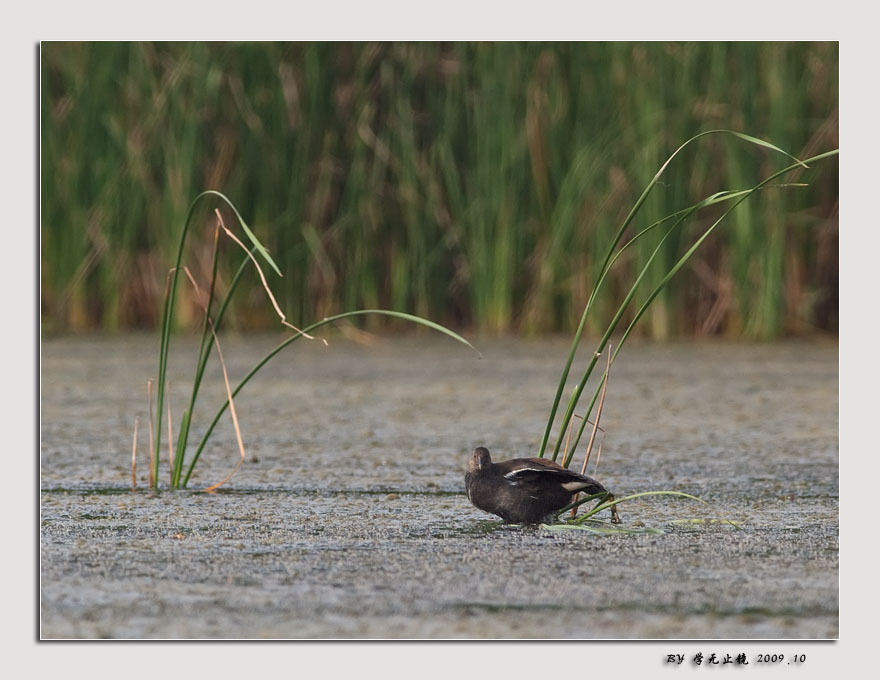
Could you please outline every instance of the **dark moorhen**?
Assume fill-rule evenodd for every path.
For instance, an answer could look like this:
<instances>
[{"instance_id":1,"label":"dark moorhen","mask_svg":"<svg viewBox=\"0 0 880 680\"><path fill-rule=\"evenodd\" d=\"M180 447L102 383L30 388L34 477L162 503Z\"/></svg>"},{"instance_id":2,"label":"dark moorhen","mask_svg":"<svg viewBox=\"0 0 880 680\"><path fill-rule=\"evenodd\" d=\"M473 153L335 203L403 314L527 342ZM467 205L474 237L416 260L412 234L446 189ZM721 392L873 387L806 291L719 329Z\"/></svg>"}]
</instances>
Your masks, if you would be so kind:
<instances>
[{"instance_id":1,"label":"dark moorhen","mask_svg":"<svg viewBox=\"0 0 880 680\"><path fill-rule=\"evenodd\" d=\"M487 447L477 447L469 460L465 476L465 482L468 498L477 508L499 516L509 523L535 524L546 520L556 511L571 503L578 492L589 494L608 493L604 486L596 480L572 471L550 460L539 458L521 458L492 463ZM612 522L620 523L615 506L611 506ZM613 496L609 494L607 500L613 500Z\"/></svg>"}]
</instances>

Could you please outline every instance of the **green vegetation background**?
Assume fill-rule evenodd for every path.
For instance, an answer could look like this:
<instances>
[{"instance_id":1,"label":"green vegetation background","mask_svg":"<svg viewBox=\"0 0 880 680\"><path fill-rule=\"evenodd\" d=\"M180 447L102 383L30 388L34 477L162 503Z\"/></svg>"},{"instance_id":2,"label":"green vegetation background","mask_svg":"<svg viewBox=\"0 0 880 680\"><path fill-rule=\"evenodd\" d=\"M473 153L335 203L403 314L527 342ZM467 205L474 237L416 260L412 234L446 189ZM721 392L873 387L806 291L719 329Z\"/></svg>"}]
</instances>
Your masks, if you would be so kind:
<instances>
[{"instance_id":1,"label":"green vegetation background","mask_svg":"<svg viewBox=\"0 0 880 680\"><path fill-rule=\"evenodd\" d=\"M755 135L801 157L838 147L838 47L836 43L353 43L43 43L41 50L41 299L44 332L155 328L158 322L164 285L190 201L205 188L229 196L277 261L285 277L269 281L290 321L300 326L340 311L379 307L414 313L452 326L494 333L568 331L576 326L607 243L642 190L671 152L696 132L723 127ZM713 334L765 338L837 329L838 199L837 160L788 178L811 186L769 190L739 207L655 302L639 330L652 338ZM719 190L747 188L786 163L784 157L713 135L676 159L633 230ZM646 237L618 267L591 327L600 330L657 240ZM254 288L228 314L228 325L240 328L279 327L254 274ZM213 237L212 205L205 205L185 261L196 276L207 281ZM658 280L713 214L671 240L656 265ZM201 312L184 285L176 319L180 327L198 327ZM225 243L226 280L243 255Z\"/></svg>"}]
</instances>

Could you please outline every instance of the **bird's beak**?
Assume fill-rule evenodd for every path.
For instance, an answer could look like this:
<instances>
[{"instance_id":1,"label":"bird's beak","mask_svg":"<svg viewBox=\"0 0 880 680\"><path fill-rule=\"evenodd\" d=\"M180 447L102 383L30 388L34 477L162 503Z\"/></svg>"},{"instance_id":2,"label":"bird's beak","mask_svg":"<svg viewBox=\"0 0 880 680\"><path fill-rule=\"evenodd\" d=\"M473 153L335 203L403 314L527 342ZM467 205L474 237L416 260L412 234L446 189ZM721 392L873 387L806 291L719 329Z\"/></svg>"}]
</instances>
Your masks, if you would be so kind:
<instances>
[{"instance_id":1,"label":"bird's beak","mask_svg":"<svg viewBox=\"0 0 880 680\"><path fill-rule=\"evenodd\" d=\"M472 455L472 459L475 465L478 470L482 470L482 461L476 449L475 449Z\"/></svg>"}]
</instances>

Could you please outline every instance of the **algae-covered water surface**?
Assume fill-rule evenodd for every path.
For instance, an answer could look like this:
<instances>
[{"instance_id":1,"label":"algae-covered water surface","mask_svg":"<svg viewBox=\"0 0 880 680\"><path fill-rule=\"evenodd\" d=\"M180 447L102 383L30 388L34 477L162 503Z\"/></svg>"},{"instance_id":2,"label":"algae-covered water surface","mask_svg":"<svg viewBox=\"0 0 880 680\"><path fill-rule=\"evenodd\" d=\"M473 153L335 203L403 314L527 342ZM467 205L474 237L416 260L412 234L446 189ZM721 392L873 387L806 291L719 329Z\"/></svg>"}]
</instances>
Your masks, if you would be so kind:
<instances>
[{"instance_id":1,"label":"algae-covered water surface","mask_svg":"<svg viewBox=\"0 0 880 680\"><path fill-rule=\"evenodd\" d=\"M699 496L710 505L659 495L621 504L622 527L659 529L664 533L610 534L502 526L469 503L464 493L463 469L474 446L486 445L497 459L536 455L569 339L477 341L483 359L444 338L426 335L357 344L331 337L329 347L305 341L279 355L235 400L248 457L236 475L214 495L199 491L228 475L239 456L232 425L225 421L207 445L186 491L167 491L168 460L162 460L159 493L148 492L147 379L155 376L155 337L48 339L42 345L40 559L41 636L48 638L832 638L838 637L838 498L837 343L628 345L615 363L601 424L606 432L596 478L619 496L665 488ZM169 369L171 409L183 408L197 348L192 340L175 339ZM279 338L247 336L222 341L231 379L242 376ZM225 397L220 368L210 367L193 428L197 435ZM130 491L132 433L135 415L141 418L137 491Z\"/></svg>"}]
</instances>

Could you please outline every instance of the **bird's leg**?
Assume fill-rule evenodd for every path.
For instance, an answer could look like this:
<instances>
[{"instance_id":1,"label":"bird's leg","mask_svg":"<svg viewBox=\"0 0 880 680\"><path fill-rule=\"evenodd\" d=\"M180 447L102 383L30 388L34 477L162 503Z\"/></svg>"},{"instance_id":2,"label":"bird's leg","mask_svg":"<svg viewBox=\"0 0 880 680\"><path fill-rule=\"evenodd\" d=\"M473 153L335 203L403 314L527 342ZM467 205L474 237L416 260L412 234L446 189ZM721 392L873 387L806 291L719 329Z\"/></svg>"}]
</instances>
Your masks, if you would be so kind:
<instances>
[{"instance_id":1,"label":"bird's leg","mask_svg":"<svg viewBox=\"0 0 880 680\"><path fill-rule=\"evenodd\" d=\"M611 522L617 524L622 523L618 513L616 505L611 505L610 509L612 517ZM606 499L609 502L614 502L614 495L609 493Z\"/></svg>"},{"instance_id":2,"label":"bird's leg","mask_svg":"<svg viewBox=\"0 0 880 680\"><path fill-rule=\"evenodd\" d=\"M609 507L612 517L611 522L616 524L621 523L616 504ZM600 499L594 508L594 510L600 506L604 503L614 501L614 495L606 492L606 495Z\"/></svg>"}]
</instances>

